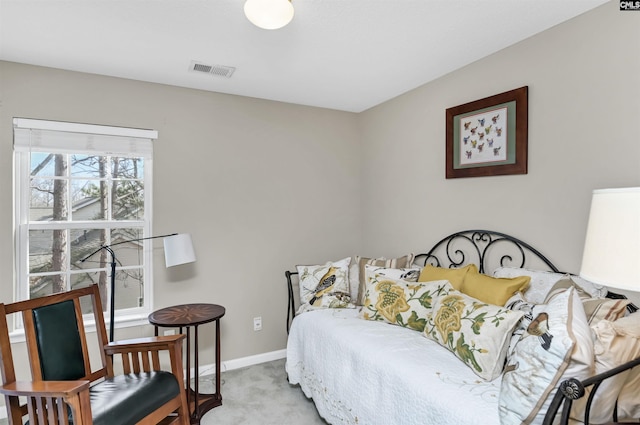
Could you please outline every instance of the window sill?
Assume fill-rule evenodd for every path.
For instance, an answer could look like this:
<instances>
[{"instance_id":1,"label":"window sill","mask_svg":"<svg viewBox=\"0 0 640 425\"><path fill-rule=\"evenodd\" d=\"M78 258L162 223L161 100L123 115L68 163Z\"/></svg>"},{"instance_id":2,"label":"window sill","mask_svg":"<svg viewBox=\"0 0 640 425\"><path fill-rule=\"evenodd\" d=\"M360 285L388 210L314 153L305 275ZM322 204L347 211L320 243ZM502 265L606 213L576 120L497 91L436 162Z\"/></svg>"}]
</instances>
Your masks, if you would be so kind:
<instances>
[{"instance_id":1,"label":"window sill","mask_svg":"<svg viewBox=\"0 0 640 425\"><path fill-rule=\"evenodd\" d=\"M122 316L115 319L116 325L116 329L119 329L147 325L149 325L148 318L148 313L140 314ZM26 341L24 331L23 329L19 329L10 333L10 341L12 344L17 343L22 343ZM85 322L85 328L87 333L94 333L96 330L94 320ZM107 323L107 333L109 328L108 321Z\"/></svg>"}]
</instances>

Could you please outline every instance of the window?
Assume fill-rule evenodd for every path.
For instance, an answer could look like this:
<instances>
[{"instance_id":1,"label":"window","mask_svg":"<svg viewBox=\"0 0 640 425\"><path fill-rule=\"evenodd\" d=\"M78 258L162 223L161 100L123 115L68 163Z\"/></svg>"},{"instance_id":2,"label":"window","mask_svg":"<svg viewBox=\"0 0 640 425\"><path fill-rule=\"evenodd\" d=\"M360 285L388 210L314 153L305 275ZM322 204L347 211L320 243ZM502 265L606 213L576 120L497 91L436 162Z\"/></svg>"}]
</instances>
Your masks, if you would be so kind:
<instances>
[{"instance_id":1,"label":"window","mask_svg":"<svg viewBox=\"0 0 640 425\"><path fill-rule=\"evenodd\" d=\"M148 130L14 118L16 266L17 273L16 298L23 300L95 284L99 284L104 310L108 310L111 254L100 246L121 243L112 248L116 258L116 284L115 297L116 317L147 315L150 311L150 289L152 265L150 241L126 242L132 239L148 237L151 229L152 139L157 138L157 132Z\"/></svg>"}]
</instances>

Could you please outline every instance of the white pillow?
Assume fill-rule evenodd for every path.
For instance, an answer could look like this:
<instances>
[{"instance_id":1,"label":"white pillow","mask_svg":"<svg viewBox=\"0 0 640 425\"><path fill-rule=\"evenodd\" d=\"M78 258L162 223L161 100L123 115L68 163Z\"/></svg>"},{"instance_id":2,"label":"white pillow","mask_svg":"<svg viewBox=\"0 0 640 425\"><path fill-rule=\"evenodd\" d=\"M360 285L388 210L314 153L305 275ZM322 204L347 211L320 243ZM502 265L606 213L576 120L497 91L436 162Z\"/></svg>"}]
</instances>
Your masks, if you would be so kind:
<instances>
[{"instance_id":1,"label":"white pillow","mask_svg":"<svg viewBox=\"0 0 640 425\"><path fill-rule=\"evenodd\" d=\"M563 380L571 377L581 380L593 375L593 346L590 331L582 305L573 287L553 297L547 305L533 305L529 320L523 319L522 326L526 328L508 356L500 390L499 411L502 425L510 425L526 423L541 423L552 399L558 385Z\"/></svg>"},{"instance_id":2,"label":"white pillow","mask_svg":"<svg viewBox=\"0 0 640 425\"><path fill-rule=\"evenodd\" d=\"M511 278L519 276L530 276L531 280L530 284L524 295L526 300L535 304L543 304L550 290L555 283L564 278L570 277L576 285L577 285L592 297L597 298L603 298L607 292L606 288L600 286L574 275L544 271L531 270L523 268L504 267L500 267L494 270L493 277Z\"/></svg>"}]
</instances>

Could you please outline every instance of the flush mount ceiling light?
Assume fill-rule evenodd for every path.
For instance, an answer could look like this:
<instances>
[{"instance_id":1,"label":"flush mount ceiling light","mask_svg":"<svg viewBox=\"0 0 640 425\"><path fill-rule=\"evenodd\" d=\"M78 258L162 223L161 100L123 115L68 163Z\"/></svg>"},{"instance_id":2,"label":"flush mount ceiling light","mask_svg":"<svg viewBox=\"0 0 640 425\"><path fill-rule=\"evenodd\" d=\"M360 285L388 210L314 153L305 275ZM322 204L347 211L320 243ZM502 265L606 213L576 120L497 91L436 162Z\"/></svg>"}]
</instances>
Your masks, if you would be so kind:
<instances>
[{"instance_id":1,"label":"flush mount ceiling light","mask_svg":"<svg viewBox=\"0 0 640 425\"><path fill-rule=\"evenodd\" d=\"M294 9L290 0L246 0L244 7L244 12L249 21L258 27L265 29L278 29L283 27L291 21L294 15Z\"/></svg>"}]
</instances>

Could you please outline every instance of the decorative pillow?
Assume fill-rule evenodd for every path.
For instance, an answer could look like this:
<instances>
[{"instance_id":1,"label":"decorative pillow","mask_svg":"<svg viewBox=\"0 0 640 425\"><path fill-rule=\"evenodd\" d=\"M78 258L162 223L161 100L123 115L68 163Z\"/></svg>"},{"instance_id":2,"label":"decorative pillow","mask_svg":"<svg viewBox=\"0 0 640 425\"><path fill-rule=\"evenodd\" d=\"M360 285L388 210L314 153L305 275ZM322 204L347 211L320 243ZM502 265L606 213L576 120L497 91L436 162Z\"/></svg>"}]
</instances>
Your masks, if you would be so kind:
<instances>
[{"instance_id":1,"label":"decorative pillow","mask_svg":"<svg viewBox=\"0 0 640 425\"><path fill-rule=\"evenodd\" d=\"M592 282L582 278L576 275L569 275L574 282L574 283L589 294L594 298L603 298L607 295L608 291L606 287Z\"/></svg>"},{"instance_id":2,"label":"decorative pillow","mask_svg":"<svg viewBox=\"0 0 640 425\"><path fill-rule=\"evenodd\" d=\"M407 268L412 265L414 258L414 254L412 254L393 259L378 258L374 259L364 257L356 256L354 261L349 271L349 281L351 289L352 300L355 300L357 305L363 305L366 281L365 270L365 264L388 268Z\"/></svg>"},{"instance_id":3,"label":"decorative pillow","mask_svg":"<svg viewBox=\"0 0 640 425\"><path fill-rule=\"evenodd\" d=\"M592 327L595 338L594 348L595 356L595 373L599 374L621 365L636 358L640 357L640 314L632 314L614 321L603 320ZM611 422L616 399L618 400L619 420L637 418L640 411L640 405L636 387L627 386L628 382L640 376L640 371L636 368L616 375L602 382L595 395L591 405L589 422L593 424L599 424ZM586 405L586 399L592 390L589 386L585 396L575 401L572 407L572 417L578 420L584 421L584 409Z\"/></svg>"},{"instance_id":4,"label":"decorative pillow","mask_svg":"<svg viewBox=\"0 0 640 425\"><path fill-rule=\"evenodd\" d=\"M519 292L523 292L529 285L531 278L527 276L523 276L511 278L498 278L479 273L476 269L472 269L465 277L461 290L464 293L481 301L495 305L502 306L515 294Z\"/></svg>"},{"instance_id":5,"label":"decorative pillow","mask_svg":"<svg viewBox=\"0 0 640 425\"><path fill-rule=\"evenodd\" d=\"M383 321L422 332L425 326L427 317L432 307L433 299L452 290L451 285L446 281L438 281L419 283L415 283L389 277L375 273L368 275L368 281L365 293L365 302L360 313L360 317L366 320Z\"/></svg>"},{"instance_id":6,"label":"decorative pillow","mask_svg":"<svg viewBox=\"0 0 640 425\"><path fill-rule=\"evenodd\" d=\"M329 262L323 265L317 265L297 266L297 271L299 274L300 297L301 303L298 313L315 308L342 308L353 307L350 301L348 274L350 258L346 258L335 262Z\"/></svg>"},{"instance_id":7,"label":"decorative pillow","mask_svg":"<svg viewBox=\"0 0 640 425\"><path fill-rule=\"evenodd\" d=\"M548 293L544 304L556 294L564 291L571 287L575 288L575 292L581 300L587 319L589 325L592 326L602 320L614 321L622 317L626 314L626 307L631 301L624 299L590 298L592 297L579 286L576 283L573 276L565 276L553 285Z\"/></svg>"},{"instance_id":8,"label":"decorative pillow","mask_svg":"<svg viewBox=\"0 0 640 425\"><path fill-rule=\"evenodd\" d=\"M574 293L575 289L571 288L553 297L546 305L527 305L532 308L530 315L525 315L520 325L522 332L513 350L509 352L500 390L499 411L502 425L541 423L553 397L553 392L560 381L573 377L582 380L593 374L593 345L585 314L579 299Z\"/></svg>"},{"instance_id":9,"label":"decorative pillow","mask_svg":"<svg viewBox=\"0 0 640 425\"><path fill-rule=\"evenodd\" d=\"M543 304L551 287L559 280L570 276L567 274L544 271L531 270L523 268L503 267L499 267L494 271L493 276L511 278L521 276L527 276L531 277L531 283L525 294L525 298L529 301L535 304ZM592 297L599 298L603 298L607 292L606 288L592 283L577 276L571 276L578 286Z\"/></svg>"},{"instance_id":10,"label":"decorative pillow","mask_svg":"<svg viewBox=\"0 0 640 425\"><path fill-rule=\"evenodd\" d=\"M405 268L393 268L381 267L367 264L364 269L364 273L366 284L367 286L376 275L382 276L394 279L399 279L408 282L417 282L420 271L420 269L411 267Z\"/></svg>"},{"instance_id":11,"label":"decorative pillow","mask_svg":"<svg viewBox=\"0 0 640 425\"><path fill-rule=\"evenodd\" d=\"M593 298L589 299L583 299L582 301L585 312L587 316L589 325L593 326L603 320L611 321L615 321L625 316L627 312L627 306L631 301L627 299L600 299Z\"/></svg>"},{"instance_id":12,"label":"decorative pillow","mask_svg":"<svg viewBox=\"0 0 640 425\"><path fill-rule=\"evenodd\" d=\"M570 288L574 288L574 293L582 300L591 299L591 295L585 291L577 285L575 283L570 275L565 275L562 277L549 288L547 293L542 304L545 304L554 296L565 291Z\"/></svg>"},{"instance_id":13,"label":"decorative pillow","mask_svg":"<svg viewBox=\"0 0 640 425\"><path fill-rule=\"evenodd\" d=\"M533 310L536 305L525 300L522 293L518 292L511 297L505 304L505 308L516 311L522 312L524 315L517 327L513 331L507 353L508 358L513 352L517 343L526 331L528 326L533 320Z\"/></svg>"},{"instance_id":14,"label":"decorative pillow","mask_svg":"<svg viewBox=\"0 0 640 425\"><path fill-rule=\"evenodd\" d=\"M430 265L426 265L422 270L418 279L419 282L435 281L440 280L448 280L454 289L458 290L462 287L465 277L469 272L473 271L477 272L477 268L475 264L470 264L460 268L443 268Z\"/></svg>"},{"instance_id":15,"label":"decorative pillow","mask_svg":"<svg viewBox=\"0 0 640 425\"><path fill-rule=\"evenodd\" d=\"M352 260L351 264L349 268L349 282L351 298L354 303L358 305L361 305L359 294L360 294L361 278L362 280L363 288L365 284L364 267L365 264L372 263L376 261L384 261L384 258L375 258L375 259L364 257L354 256ZM360 263L362 263L362 274L360 271L361 268Z\"/></svg>"},{"instance_id":16,"label":"decorative pillow","mask_svg":"<svg viewBox=\"0 0 640 425\"><path fill-rule=\"evenodd\" d=\"M433 303L433 308L424 332L426 337L434 340L452 352L479 376L487 380L493 380L501 374L504 366L506 354L512 332L522 317L523 313L484 303L459 291L453 290L441 295Z\"/></svg>"}]
</instances>

